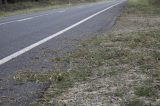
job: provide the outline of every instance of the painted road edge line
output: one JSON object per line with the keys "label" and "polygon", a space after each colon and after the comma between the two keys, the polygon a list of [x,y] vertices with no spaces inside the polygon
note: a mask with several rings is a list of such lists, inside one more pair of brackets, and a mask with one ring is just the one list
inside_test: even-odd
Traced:
{"label": "painted road edge line", "polygon": [[67,31],[83,23],[96,16],[114,7],[124,2],[123,0],[122,2],[120,2],[104,9],[86,18],[68,27],[54,34],[39,41],[31,45],[16,52],[0,60],[0,65],[2,65],[7,62],[25,53],[38,46],[52,39],[57,36],[62,34]]}

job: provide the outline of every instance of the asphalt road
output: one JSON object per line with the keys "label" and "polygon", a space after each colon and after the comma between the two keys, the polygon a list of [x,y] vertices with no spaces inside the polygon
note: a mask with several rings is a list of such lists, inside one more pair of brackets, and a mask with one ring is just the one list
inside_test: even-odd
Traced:
{"label": "asphalt road", "polygon": [[[23,105],[27,105],[35,98],[39,96],[37,92],[39,88],[40,89],[45,89],[44,84],[36,84],[29,82],[23,85],[17,85],[12,79],[13,75],[15,74],[17,70],[29,69],[33,69],[34,71],[38,71],[42,70],[51,69],[52,67],[48,61],[51,56],[49,53],[44,55],[44,51],[50,50],[60,51],[59,55],[62,55],[76,47],[76,43],[72,43],[80,39],[85,39],[89,37],[100,33],[104,31],[109,31],[112,27],[116,19],[120,14],[123,8],[127,4],[126,0],[112,0],[110,1],[104,1],[102,2],[83,5],[66,8],[56,9],[43,12],[13,16],[2,18],[0,18],[0,105],[16,105],[14,106]],[[38,58],[39,62],[36,63],[32,61]]]}

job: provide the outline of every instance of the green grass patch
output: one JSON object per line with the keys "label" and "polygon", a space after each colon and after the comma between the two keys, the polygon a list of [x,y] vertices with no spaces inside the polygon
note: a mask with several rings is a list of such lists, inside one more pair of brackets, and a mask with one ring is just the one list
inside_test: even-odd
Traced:
{"label": "green grass patch", "polygon": [[115,93],[113,94],[117,97],[123,97],[125,93],[123,89],[117,89]]}
{"label": "green grass patch", "polygon": [[[124,105],[127,106],[145,106],[145,105],[144,101],[136,99],[132,99],[134,100],[131,100],[125,103]],[[122,106],[123,106],[123,105],[122,104]]]}
{"label": "green grass patch", "polygon": [[[126,14],[130,13],[134,14],[141,15],[141,16],[145,14],[160,15],[160,7],[158,6],[157,5],[157,4],[153,2],[155,0],[151,1],[153,0],[129,0],[128,6],[129,5],[126,9],[125,12]],[[158,5],[160,5],[159,3]]]}
{"label": "green grass patch", "polygon": [[141,86],[139,87],[135,87],[135,94],[138,96],[143,96],[150,97],[158,95],[157,94],[157,92],[153,87],[149,86]]}

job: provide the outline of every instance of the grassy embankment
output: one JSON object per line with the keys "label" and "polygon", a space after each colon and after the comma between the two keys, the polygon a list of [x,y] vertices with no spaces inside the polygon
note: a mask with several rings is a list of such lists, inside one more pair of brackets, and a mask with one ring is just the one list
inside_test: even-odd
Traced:
{"label": "grassy embankment", "polygon": [[57,8],[66,7],[72,6],[84,3],[95,2],[102,1],[100,0],[70,0],[70,6],[68,0],[63,1],[59,0],[51,0],[47,1],[43,0],[45,1],[35,2],[20,2],[12,4],[4,5],[0,6],[0,16],[8,16],[27,13],[37,12],[44,11]]}
{"label": "grassy embankment", "polygon": [[[129,0],[129,4],[126,8],[123,13],[118,19],[113,29],[112,33],[101,36],[95,37],[89,40],[82,42],[79,47],[76,51],[68,54],[64,57],[59,57],[50,59],[56,66],[57,71],[48,73],[20,72],[14,77],[15,80],[20,81],[33,81],[37,82],[50,81],[50,86],[47,90],[43,92],[43,99],[42,97],[32,104],[39,105],[51,105],[51,104],[73,106],[85,105],[86,106],[116,106],[114,105],[123,106],[159,106],[160,102],[160,8],[149,3],[145,0]],[[62,71],[61,64],[65,64],[63,63],[68,64],[68,70]]]}

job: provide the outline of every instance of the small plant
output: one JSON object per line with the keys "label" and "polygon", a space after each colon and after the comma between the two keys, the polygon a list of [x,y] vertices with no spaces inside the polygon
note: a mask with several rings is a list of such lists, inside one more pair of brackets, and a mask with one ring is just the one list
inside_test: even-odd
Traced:
{"label": "small plant", "polygon": [[155,89],[153,87],[147,86],[139,86],[141,87],[137,87],[136,86],[135,91],[134,93],[138,96],[146,96],[147,97],[156,96],[156,92],[157,93]]}
{"label": "small plant", "polygon": [[34,77],[35,77],[35,73],[28,71],[19,71],[15,74],[17,75],[14,75],[13,79],[16,81],[26,81],[30,80],[31,81],[35,80]]}
{"label": "small plant", "polygon": [[124,94],[124,90],[120,89],[117,89],[114,95],[117,97],[123,97]]}
{"label": "small plant", "polygon": [[55,76],[55,80],[58,82],[64,80],[66,76],[66,74],[64,73],[58,72],[60,73],[57,73],[53,76]]}
{"label": "small plant", "polygon": [[152,53],[152,57],[156,60],[159,61],[160,59],[160,52],[155,51]]}
{"label": "small plant", "polygon": [[136,99],[134,99],[129,101],[124,105],[127,106],[145,106],[144,102],[140,100]]}

